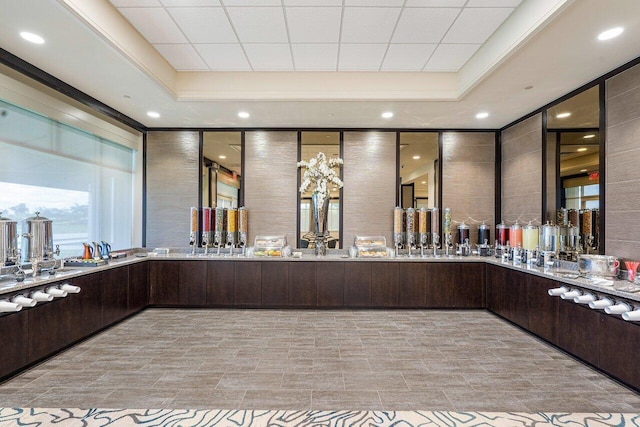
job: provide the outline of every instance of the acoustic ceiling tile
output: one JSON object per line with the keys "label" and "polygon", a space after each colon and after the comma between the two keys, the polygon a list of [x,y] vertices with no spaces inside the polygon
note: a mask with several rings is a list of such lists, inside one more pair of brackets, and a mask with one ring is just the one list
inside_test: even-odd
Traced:
{"label": "acoustic ceiling tile", "polygon": [[284,6],[313,6],[317,7],[324,6],[342,6],[342,0],[283,0]]}
{"label": "acoustic ceiling tile", "polygon": [[132,24],[151,44],[166,43],[188,43],[186,38],[164,8],[123,8],[119,10]]}
{"label": "acoustic ceiling tile", "polygon": [[379,70],[383,58],[387,47],[387,44],[342,44],[340,48],[339,61],[339,71],[375,71]]}
{"label": "acoustic ceiling tile", "polygon": [[170,14],[191,43],[199,44],[210,43],[232,43],[238,41],[234,32],[222,7],[203,7],[197,8],[189,7],[167,8]]}
{"label": "acoustic ceiling tile", "polygon": [[338,44],[292,44],[292,48],[295,68],[296,71],[336,71],[338,55]]}
{"label": "acoustic ceiling tile", "polygon": [[340,25],[342,9],[338,7],[289,7],[285,10],[289,33],[289,38],[292,43],[336,43],[339,41],[340,29]]}
{"label": "acoustic ceiling tile", "polygon": [[251,68],[247,60],[240,44],[203,44],[194,46],[212,71],[249,71]]}
{"label": "acoustic ceiling tile", "polygon": [[443,39],[443,43],[484,43],[510,14],[515,9],[507,8],[473,8],[471,9],[465,8],[456,20],[449,31]]}
{"label": "acoustic ceiling tile", "polygon": [[449,44],[451,45],[440,44],[431,57],[424,70],[425,71],[458,71],[471,57],[481,45],[479,44]]}
{"label": "acoustic ceiling tile", "polygon": [[469,0],[466,7],[510,7],[516,8],[523,0]]}
{"label": "acoustic ceiling tile", "polygon": [[192,45],[172,44],[156,44],[154,46],[163,57],[169,61],[173,68],[179,71],[209,70],[209,68]]}
{"label": "acoustic ceiling tile", "polygon": [[407,9],[405,8],[401,16],[392,40],[393,43],[436,43],[440,42],[455,20],[461,9],[455,8],[415,8]]}
{"label": "acoustic ceiling tile", "polygon": [[290,71],[294,69],[290,52],[289,44],[244,44],[244,48],[252,67],[256,71]]}
{"label": "acoustic ceiling tile", "polygon": [[382,65],[382,71],[421,71],[437,46],[436,44],[391,44],[388,50]]}
{"label": "acoustic ceiling tile", "polygon": [[166,7],[204,7],[221,6],[220,0],[160,0],[162,4]]}
{"label": "acoustic ceiling tile", "polygon": [[239,38],[242,43],[284,43],[288,42],[283,9],[271,7],[232,7],[227,9],[233,26]]}
{"label": "acoustic ceiling tile", "polygon": [[467,0],[407,0],[404,7],[463,7]]}
{"label": "acoustic ceiling tile", "polygon": [[358,6],[373,7],[399,7],[403,6],[404,0],[345,0],[345,6]]}
{"label": "acoustic ceiling tile", "polygon": [[229,7],[235,7],[256,6],[281,6],[281,0],[221,0],[224,6]]}
{"label": "acoustic ceiling tile", "polygon": [[375,8],[349,7],[344,9],[342,35],[341,42],[346,43],[387,43],[389,40],[397,21],[401,8]]}
{"label": "acoustic ceiling tile", "polygon": [[124,7],[157,7],[161,6],[158,0],[110,0],[110,3],[117,8]]}

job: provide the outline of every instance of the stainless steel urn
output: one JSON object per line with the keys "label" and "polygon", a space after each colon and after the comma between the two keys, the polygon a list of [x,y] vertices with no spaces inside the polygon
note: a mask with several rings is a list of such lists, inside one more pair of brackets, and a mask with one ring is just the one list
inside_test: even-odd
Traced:
{"label": "stainless steel urn", "polygon": [[25,219],[22,224],[22,258],[23,262],[30,262],[35,260],[40,261],[44,261],[52,259],[54,254],[53,248],[52,227],[52,221],[44,217],[40,217],[37,211],[36,215]]}
{"label": "stainless steel urn", "polygon": [[17,222],[3,217],[0,214],[0,267],[8,265],[14,265],[17,261]]}

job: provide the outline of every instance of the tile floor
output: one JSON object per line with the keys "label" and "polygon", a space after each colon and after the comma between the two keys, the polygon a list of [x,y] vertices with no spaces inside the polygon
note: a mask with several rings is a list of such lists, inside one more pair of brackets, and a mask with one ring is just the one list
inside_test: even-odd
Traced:
{"label": "tile floor", "polygon": [[280,409],[427,410],[525,412],[640,412],[640,394],[635,393],[486,311],[400,310],[353,311],[199,310],[149,309],[5,382],[0,385],[0,406],[32,407]]}

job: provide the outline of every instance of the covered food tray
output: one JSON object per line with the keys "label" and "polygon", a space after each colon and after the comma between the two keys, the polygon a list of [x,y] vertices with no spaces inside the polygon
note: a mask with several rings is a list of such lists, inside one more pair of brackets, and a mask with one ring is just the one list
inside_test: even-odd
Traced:
{"label": "covered food tray", "polygon": [[286,245],[286,236],[256,236],[254,240],[254,247],[253,256],[264,256],[279,257],[283,256],[283,250]]}
{"label": "covered food tray", "polygon": [[354,240],[354,244],[357,250],[357,257],[387,257],[388,253],[386,245],[386,238],[383,236],[356,236]]}

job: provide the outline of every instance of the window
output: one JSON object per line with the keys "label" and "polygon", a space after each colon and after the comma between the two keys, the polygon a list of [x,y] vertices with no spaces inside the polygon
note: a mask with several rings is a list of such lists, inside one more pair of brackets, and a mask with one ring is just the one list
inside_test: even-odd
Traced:
{"label": "window", "polygon": [[53,244],[59,245],[62,257],[82,255],[82,242],[103,241],[110,243],[113,250],[132,247],[134,168],[134,151],[127,148],[4,102],[0,101],[0,198],[0,208],[4,216],[18,222],[19,232],[23,220],[39,211],[41,216],[52,220]]}

